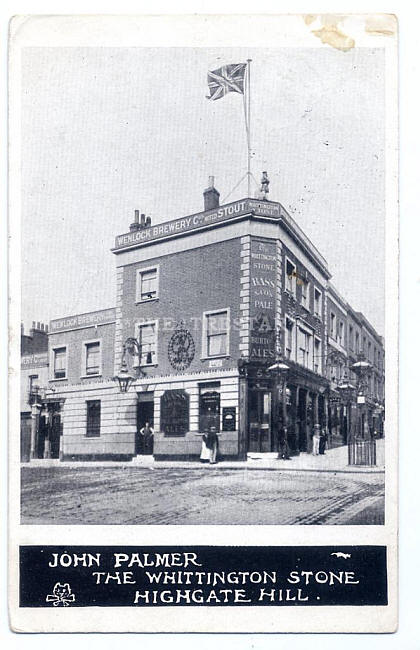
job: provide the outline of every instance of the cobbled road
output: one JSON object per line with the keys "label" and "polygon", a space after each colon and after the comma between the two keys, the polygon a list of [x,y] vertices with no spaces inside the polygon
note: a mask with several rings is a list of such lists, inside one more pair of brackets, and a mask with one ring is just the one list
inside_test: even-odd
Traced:
{"label": "cobbled road", "polygon": [[203,524],[282,524],[382,524],[384,507],[384,474],[291,472],[238,469],[233,470],[202,467],[198,469],[170,468],[154,469],[122,466],[105,468],[96,466],[75,468],[59,467],[39,468],[22,467],[21,524],[124,524],[129,525],[165,524],[180,525]]}

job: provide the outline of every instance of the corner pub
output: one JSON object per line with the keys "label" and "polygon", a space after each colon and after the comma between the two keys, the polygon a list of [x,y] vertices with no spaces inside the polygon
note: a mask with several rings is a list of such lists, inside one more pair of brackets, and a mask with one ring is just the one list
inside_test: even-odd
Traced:
{"label": "corner pub", "polygon": [[[128,232],[117,236],[112,251],[116,265],[116,304],[113,308],[51,320],[48,333],[48,378],[44,386],[32,386],[28,394],[32,426],[23,430],[22,448],[30,449],[26,459],[55,457],[64,460],[129,460],[145,451],[142,430],[147,421],[154,431],[153,452],[155,459],[199,459],[202,434],[211,429],[219,434],[219,454],[226,459],[245,460],[247,455],[279,451],[278,429],[285,426],[291,454],[309,452],[315,423],[326,427],[331,437],[329,398],[332,392],[329,347],[334,334],[330,326],[327,305],[330,276],[326,261],[279,202],[247,198],[221,206],[212,176],[204,193],[204,211],[157,225],[137,211]],[[375,417],[383,420],[383,362],[366,417],[373,428]],[[341,445],[354,435],[365,435],[366,428],[347,418]],[[367,322],[369,336],[383,361],[383,341]]]}

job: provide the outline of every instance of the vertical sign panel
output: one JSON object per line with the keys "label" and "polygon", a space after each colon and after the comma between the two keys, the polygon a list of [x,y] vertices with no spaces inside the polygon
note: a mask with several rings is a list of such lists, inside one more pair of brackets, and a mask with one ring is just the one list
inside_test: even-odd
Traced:
{"label": "vertical sign panel", "polygon": [[268,362],[275,359],[275,333],[277,250],[275,240],[251,238],[250,281],[250,360]]}

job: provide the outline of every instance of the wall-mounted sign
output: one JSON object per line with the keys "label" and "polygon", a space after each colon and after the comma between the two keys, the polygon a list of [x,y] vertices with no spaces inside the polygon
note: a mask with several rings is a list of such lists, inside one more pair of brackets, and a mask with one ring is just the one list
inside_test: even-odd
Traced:
{"label": "wall-mounted sign", "polygon": [[189,396],[184,389],[167,390],[161,397],[160,426],[161,431],[167,436],[183,436],[189,429]]}
{"label": "wall-mounted sign", "polygon": [[138,244],[179,234],[210,225],[220,223],[251,212],[257,215],[278,218],[282,215],[281,204],[270,202],[265,202],[249,199],[243,199],[220,207],[215,210],[199,213],[189,216],[177,219],[157,225],[120,235],[116,237],[114,250],[126,248]]}
{"label": "wall-mounted sign", "polygon": [[223,365],[223,359],[213,359],[209,361],[209,367],[211,368],[215,368],[222,367]]}
{"label": "wall-mounted sign", "polygon": [[80,329],[115,322],[116,314],[114,307],[107,309],[63,318],[50,321],[50,325],[49,330],[51,334],[62,331]]}
{"label": "wall-mounted sign", "polygon": [[187,329],[180,327],[172,335],[168,345],[168,356],[170,363],[175,370],[182,371],[189,367],[195,355],[195,346],[193,338],[191,334]]}
{"label": "wall-mounted sign", "polygon": [[236,431],[236,407],[223,407],[222,412],[222,431]]}
{"label": "wall-mounted sign", "polygon": [[277,246],[275,241],[257,239],[253,237],[251,241],[250,264],[250,360],[269,361],[275,359],[275,327],[277,272]]}

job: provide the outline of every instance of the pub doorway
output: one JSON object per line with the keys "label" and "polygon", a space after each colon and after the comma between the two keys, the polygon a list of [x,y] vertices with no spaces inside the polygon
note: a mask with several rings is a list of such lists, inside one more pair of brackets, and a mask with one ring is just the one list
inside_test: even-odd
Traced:
{"label": "pub doorway", "polygon": [[212,431],[216,433],[220,433],[220,383],[212,382],[214,383],[200,384],[199,387],[199,431],[204,433]]}
{"label": "pub doorway", "polygon": [[144,430],[146,423],[149,423],[150,428],[153,429],[154,421],[154,391],[148,391],[146,392],[138,393],[137,410],[137,422],[135,446],[135,455],[149,455],[153,454],[153,435],[147,434]]}
{"label": "pub doorway", "polygon": [[259,453],[266,453],[272,451],[272,429],[271,406],[271,391],[267,390],[250,389],[249,394],[249,427],[248,452]]}

